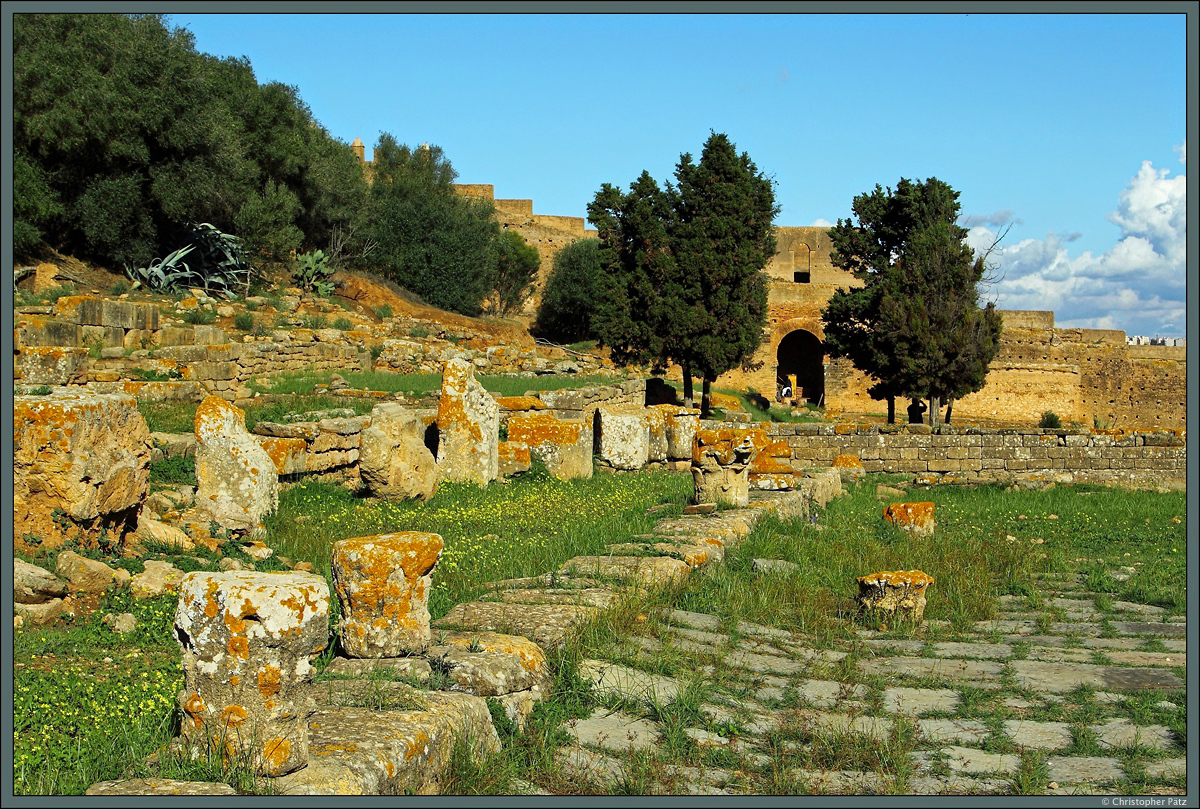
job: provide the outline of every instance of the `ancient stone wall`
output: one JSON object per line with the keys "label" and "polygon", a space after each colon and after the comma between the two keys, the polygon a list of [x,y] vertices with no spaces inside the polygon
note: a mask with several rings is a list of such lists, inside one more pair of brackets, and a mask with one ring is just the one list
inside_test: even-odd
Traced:
{"label": "ancient stone wall", "polygon": [[839,455],[852,454],[859,458],[866,472],[928,474],[956,479],[1004,481],[1026,477],[1077,482],[1149,484],[1186,481],[1186,448],[1183,430],[1111,430],[944,428],[935,434],[925,425],[895,426],[868,424],[797,424],[775,423],[763,425],[771,439],[784,442],[790,449],[790,463],[795,473],[810,467],[829,467]]}

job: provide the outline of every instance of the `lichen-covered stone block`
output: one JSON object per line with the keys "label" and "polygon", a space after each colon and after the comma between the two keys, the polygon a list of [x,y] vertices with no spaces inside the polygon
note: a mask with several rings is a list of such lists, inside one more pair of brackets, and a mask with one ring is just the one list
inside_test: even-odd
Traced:
{"label": "lichen-covered stone block", "polygon": [[927,537],[933,535],[934,527],[934,502],[916,502],[912,503],[893,503],[886,506],[883,512],[883,519],[914,537]]}
{"label": "lichen-covered stone block", "polygon": [[197,495],[195,508],[227,530],[243,532],[254,531],[264,517],[277,507],[279,486],[275,463],[267,452],[246,429],[244,412],[219,397],[210,395],[198,406],[195,417]]}
{"label": "lichen-covered stone block", "polygon": [[128,522],[122,515],[132,515],[146,495],[151,452],[149,431],[133,397],[123,394],[95,394],[84,392],[56,392],[47,396],[18,396],[13,399],[14,538],[19,541],[29,533],[40,538],[43,547],[52,547],[103,520]]}
{"label": "lichen-covered stone block", "polygon": [[423,652],[430,643],[430,620],[428,605],[432,571],[440,556],[443,545],[440,535],[420,532],[399,532],[340,540],[333,544],[331,562],[335,589],[342,608],[339,636],[344,653],[351,658],[383,658]]}
{"label": "lichen-covered stone block", "polygon": [[427,425],[422,412],[394,403],[381,403],[372,409],[370,426],[362,430],[359,468],[363,482],[374,495],[388,500],[427,499],[436,491],[438,474],[434,456],[424,442]]}
{"label": "lichen-covered stone block", "polygon": [[934,579],[920,570],[883,571],[856,578],[860,590],[856,598],[860,610],[878,610],[898,615],[914,622],[920,623],[926,603],[925,590],[934,583]]}
{"label": "lichen-covered stone block", "polygon": [[560,480],[591,477],[593,473],[592,456],[593,440],[591,426],[587,421],[560,419],[545,413],[514,413],[508,420],[508,437],[510,442],[515,441],[527,445],[531,456],[543,462],[551,475]]}
{"label": "lichen-covered stone block", "polygon": [[77,347],[42,346],[23,346],[15,358],[15,377],[26,385],[65,385],[85,382],[87,378],[88,362],[87,348]]}
{"label": "lichen-covered stone block", "polygon": [[633,470],[641,469],[648,462],[650,451],[650,429],[642,407],[606,406],[597,408],[600,425],[600,439],[599,454],[602,459],[616,469]]}
{"label": "lichen-covered stone block", "polygon": [[474,378],[472,365],[464,359],[455,359],[446,363],[443,371],[441,393],[438,404],[437,422],[439,434],[437,460],[439,479],[454,482],[471,482],[483,486],[496,479],[498,472],[499,408],[495,400]]}
{"label": "lichen-covered stone block", "polygon": [[191,573],[182,580],[175,620],[176,636],[183,652],[184,686],[178,697],[183,716],[181,732],[188,743],[230,756],[246,755],[260,774],[278,776],[305,766],[308,760],[308,716],[314,708],[306,686],[312,675],[311,660],[325,647],[328,635],[329,591],[324,578],[304,572],[268,573],[239,571],[223,573]]}

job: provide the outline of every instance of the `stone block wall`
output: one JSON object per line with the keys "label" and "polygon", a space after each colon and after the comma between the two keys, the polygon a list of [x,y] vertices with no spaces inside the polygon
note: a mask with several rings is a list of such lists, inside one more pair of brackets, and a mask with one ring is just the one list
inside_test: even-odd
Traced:
{"label": "stone block wall", "polygon": [[[830,466],[840,454],[856,455],[866,472],[903,473],[938,476],[948,479],[1006,481],[1030,477],[1067,482],[1150,484],[1186,481],[1186,448],[1183,430],[1108,430],[944,428],[936,434],[923,425],[908,426],[865,424],[771,424],[764,425],[768,437],[789,447],[790,458],[776,456],[773,461],[790,463],[795,473],[810,467]],[[738,426],[703,422],[707,425],[734,427]]]}

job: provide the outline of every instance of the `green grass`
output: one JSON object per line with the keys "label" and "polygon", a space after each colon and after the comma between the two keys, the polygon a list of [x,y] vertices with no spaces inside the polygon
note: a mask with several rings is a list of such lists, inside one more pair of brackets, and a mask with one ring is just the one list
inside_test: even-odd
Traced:
{"label": "green grass", "polygon": [[[476,379],[486,390],[506,396],[523,395],[528,391],[575,389],[587,386],[613,385],[625,380],[616,377],[597,375],[545,375],[533,377],[514,375],[495,374],[491,375],[477,375]],[[441,373],[399,373],[384,371],[355,371],[343,370],[338,372],[352,388],[393,393],[403,393],[409,396],[418,397],[437,391],[441,385]],[[269,384],[263,385],[256,380],[250,381],[250,387],[262,393],[291,394],[311,392],[315,386],[328,384],[332,372],[317,372],[299,371],[267,376]]]}
{"label": "green grass", "polygon": [[506,486],[479,487],[469,484],[442,484],[429,502],[390,503],[361,499],[340,486],[305,482],[282,492],[278,511],[266,520],[268,545],[290,558],[312,562],[317,571],[328,573],[331,544],[339,539],[405,530],[424,531],[442,535],[444,546],[429,604],[431,615],[438,618],[454,604],[475,596],[484,582],[546,573],[573,556],[602,553],[605,545],[627,541],[634,534],[646,532],[664,512],[647,516],[646,508],[664,502],[681,506],[692,490],[689,476],[660,472],[634,476],[598,475],[588,480],[560,481],[536,473],[518,477]]}
{"label": "green grass", "polygon": [[68,283],[60,285],[49,287],[40,292],[34,292],[26,290],[16,290],[14,296],[14,305],[18,306],[33,305],[43,305],[54,304],[59,298],[77,294],[75,285]]}
{"label": "green grass", "polygon": [[195,460],[193,456],[177,457],[167,457],[151,463],[149,471],[149,483],[155,483],[196,485],[195,468]]}
{"label": "green grass", "polygon": [[[554,765],[554,751],[567,741],[562,722],[587,715],[598,702],[576,673],[578,661],[632,633],[655,634],[654,606],[713,612],[728,626],[740,619],[809,632],[815,645],[846,637],[858,627],[851,605],[855,576],[881,569],[921,567],[935,577],[925,616],[961,625],[995,615],[995,595],[1036,596],[1036,576],[1128,564],[1140,571],[1126,583],[1103,578],[1114,598],[1182,606],[1186,583],[1182,557],[1186,495],[1062,486],[1040,491],[1010,491],[992,486],[915,489],[909,498],[935,501],[936,532],[931,539],[909,540],[882,523],[873,485],[885,478],[870,477],[817,515],[822,531],[806,520],[787,522],[768,517],[717,565],[701,569],[676,588],[642,592],[607,611],[551,659],[554,682],[549,699],[538,703],[523,734],[503,725],[501,752],[484,755],[465,747],[456,751],[443,793],[507,794],[518,777],[563,794],[578,794],[587,786],[565,780]],[[78,794],[95,781],[136,776],[224,781],[248,793],[256,788],[246,769],[215,757],[189,761],[162,753],[154,766],[146,760],[176,732],[175,692],[180,688],[179,652],[171,630],[174,597],[137,601],[120,590],[107,595],[95,615],[45,628],[28,628],[13,635],[14,789],[18,794]],[[686,475],[646,472],[562,483],[534,473],[490,488],[444,484],[428,503],[386,504],[356,497],[341,487],[308,482],[283,491],[278,512],[267,520],[267,545],[328,575],[329,548],[335,539],[398,530],[436,531],[446,548],[435,574],[430,613],[437,618],[454,603],[474,597],[484,581],[547,572],[566,559],[645,532],[656,519],[676,513],[692,487]],[[625,790],[635,792],[663,778],[668,763],[737,769],[749,792],[793,794],[806,787],[791,775],[797,767],[878,772],[899,792],[912,774],[908,753],[937,748],[919,740],[903,722],[883,742],[788,722],[763,748],[773,762],[766,769],[741,762],[736,751],[701,752],[683,734],[688,727],[706,727],[699,705],[732,693],[726,672],[700,673],[710,657],[668,652],[656,667],[690,684],[679,699],[665,705],[626,706],[663,723],[667,743],[652,755],[639,754]],[[1160,783],[1179,789],[1179,779],[1146,779],[1145,763],[1185,755],[1187,692],[1133,694],[1121,703],[1101,702],[1087,688],[1068,693],[1063,703],[1012,710],[1003,701],[1013,695],[1041,702],[1008,679],[995,692],[958,687],[962,699],[956,717],[978,719],[994,730],[1008,718],[1069,722],[1075,732],[1074,753],[1098,753],[1089,727],[1116,718],[1170,727],[1179,747],[1164,752],[1142,747],[1112,751],[1132,773],[1116,789],[1131,795]],[[1026,754],[1010,785],[1017,794],[1040,792],[1047,782],[1044,754]],[[754,557],[782,558],[802,566],[795,576],[756,576],[748,571]],[[119,636],[99,624],[104,612],[134,612],[140,626],[132,636]],[[818,675],[853,682],[856,653]],[[212,567],[215,558],[191,559],[198,551],[169,559],[185,569]],[[107,556],[107,563],[140,571],[141,560]],[[984,749],[1010,753],[1007,740],[997,735]],[[53,551],[30,560],[53,570]],[[886,681],[859,677],[876,695]],[[787,714],[797,707],[787,701],[774,710]],[[661,502],[672,506],[651,515],[647,509]],[[710,729],[733,733],[737,724]]]}

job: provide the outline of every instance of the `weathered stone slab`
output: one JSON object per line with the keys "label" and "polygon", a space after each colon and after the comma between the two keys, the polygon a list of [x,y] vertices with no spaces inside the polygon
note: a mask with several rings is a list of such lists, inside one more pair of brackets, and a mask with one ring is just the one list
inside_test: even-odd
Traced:
{"label": "weathered stone slab", "polygon": [[888,657],[882,658],[859,660],[858,665],[859,670],[868,674],[893,675],[905,675],[917,677],[942,678],[953,681],[980,680],[999,680],[1002,673],[1002,665],[995,662],[941,658]]}
{"label": "weathered stone slab", "polygon": [[803,783],[809,794],[878,795],[890,794],[894,777],[880,773],[868,771],[819,771],[798,769],[791,772],[790,776]]}
{"label": "weathered stone slab", "polygon": [[682,689],[682,684],[674,678],[658,675],[610,662],[598,660],[583,660],[579,665],[579,676],[586,681],[592,683],[594,689],[599,695],[611,694],[656,705],[664,705],[672,701]]}
{"label": "weathered stone slab", "polygon": [[1186,623],[1160,623],[1115,621],[1110,624],[1118,633],[1128,635],[1160,636],[1186,638]]}
{"label": "weathered stone slab", "polygon": [[499,408],[494,399],[474,378],[472,365],[465,360],[455,359],[445,363],[437,412],[438,440],[437,463],[439,480],[455,482],[470,482],[482,486],[496,479],[498,472],[498,452]]}
{"label": "weathered stone slab", "polygon": [[649,459],[650,445],[650,429],[642,407],[624,406],[602,406],[597,409],[600,427],[599,456],[604,462],[617,469],[633,470],[641,469]]}
{"label": "weathered stone slab", "polygon": [[184,714],[181,730],[186,740],[204,750],[211,743],[228,755],[245,754],[260,774],[281,775],[303,767],[308,759],[308,726],[304,719],[310,709],[303,686],[312,678],[311,660],[325,647],[328,632],[329,594],[325,579],[310,573],[191,573],[182,581],[174,628],[183,653],[184,687],[177,698]]}
{"label": "weathered stone slab", "polygon": [[1183,681],[1170,671],[1159,669],[1107,666],[1088,664],[1065,664],[1026,660],[1010,662],[1014,676],[1019,687],[1050,693],[1065,693],[1081,685],[1087,685],[1100,690],[1118,691],[1152,689],[1184,689]]}
{"label": "weathered stone slab", "polygon": [[925,713],[940,712],[953,712],[957,710],[959,699],[957,692],[947,689],[930,689],[899,687],[886,688],[883,695],[883,706],[885,711],[889,713],[918,716]]}
{"label": "weathered stone slab", "polygon": [[430,677],[432,670],[427,660],[420,657],[406,657],[374,659],[336,657],[324,668],[324,673],[343,678],[367,678],[378,672],[393,678],[409,679],[424,681]]}
{"label": "weathered stone slab", "polygon": [[251,532],[260,525],[263,518],[277,507],[279,486],[275,465],[265,450],[246,429],[244,412],[216,396],[208,396],[198,407],[195,415],[197,496],[195,509],[229,531]]}
{"label": "weathered stone slab", "polygon": [[916,723],[923,739],[930,742],[936,743],[955,742],[953,743],[976,745],[981,744],[990,734],[990,729],[982,722],[978,720],[962,719],[921,719]]}
{"label": "weathered stone slab", "polygon": [[489,632],[439,632],[435,644],[428,649],[426,655],[448,673],[463,691],[481,696],[498,696],[520,691],[536,690],[540,696],[549,683],[549,670],[544,651],[533,642],[523,637]]}
{"label": "weathered stone slab", "polygon": [[1006,659],[1012,656],[1012,649],[1008,644],[994,643],[939,642],[933,644],[934,653],[940,657],[995,659]]}
{"label": "weathered stone slab", "polygon": [[993,795],[1008,794],[1011,789],[1011,782],[1006,779],[971,778],[959,775],[948,776],[911,776],[907,781],[909,794],[917,795]]}
{"label": "weathered stone slab", "polygon": [[1061,722],[1040,722],[1021,720],[1008,720],[1004,722],[1004,732],[1018,747],[1046,749],[1059,749],[1070,745],[1074,742],[1069,723]]}
{"label": "weathered stone slab", "polygon": [[589,717],[582,719],[573,719],[565,723],[564,728],[577,744],[598,747],[615,752],[624,753],[634,750],[648,750],[656,746],[660,733],[654,722],[602,708],[597,708]]}
{"label": "weathered stone slab", "polygon": [[618,600],[619,596],[611,590],[600,588],[583,588],[581,589],[549,589],[545,590],[523,589],[498,591],[481,597],[483,601],[500,601],[517,604],[575,604],[608,609]]}
{"label": "weathered stone slab", "polygon": [[374,658],[395,657],[425,651],[430,641],[428,602],[432,571],[440,556],[443,545],[440,535],[420,532],[397,532],[388,534],[339,540],[332,545],[331,568],[335,589],[342,607],[339,635],[343,650],[351,657]]}
{"label": "weathered stone slab", "polygon": [[432,623],[434,627],[456,628],[484,631],[492,631],[523,636],[532,640],[544,649],[550,651],[557,649],[572,629],[600,612],[598,608],[580,605],[566,604],[544,605],[514,604],[498,602],[468,602],[455,605],[445,616]]}
{"label": "weathered stone slab", "polygon": [[216,782],[198,782],[163,779],[144,779],[137,778],[131,779],[99,782],[88,787],[84,794],[90,796],[123,796],[140,795],[163,796],[180,796],[211,795],[227,796],[238,795],[237,791],[228,784]]}
{"label": "weathered stone slab", "polygon": [[461,739],[481,753],[498,751],[500,745],[484,698],[452,692],[418,691],[394,682],[385,684],[394,695],[383,694],[383,709],[371,706],[381,698],[371,693],[353,700],[362,704],[337,704],[319,709],[309,719],[309,766],[273,781],[279,795],[368,795],[437,794],[448,770],[455,741]]}
{"label": "weathered stone slab", "polygon": [[[149,432],[132,396],[121,394],[94,394],[61,391],[45,396],[17,396],[13,398],[13,451],[14,539],[20,548],[27,533],[39,538],[41,548],[53,548],[99,520],[113,522],[117,533],[146,496],[150,457]],[[60,513],[69,519],[54,519]]]}
{"label": "weathered stone slab", "polygon": [[868,695],[867,689],[861,685],[823,680],[805,680],[796,684],[794,688],[797,695],[813,708],[828,709],[840,705],[844,707],[855,707],[861,704],[858,700],[865,700]]}
{"label": "weathered stone slab", "polygon": [[[804,709],[797,713],[796,718],[801,728],[826,733],[852,733],[861,735],[882,743],[890,736],[893,720],[889,717],[853,716],[847,714],[816,711]],[[786,745],[795,749],[800,743],[787,741]]]}
{"label": "weathered stone slab", "polygon": [[1111,604],[1114,612],[1130,612],[1145,615],[1160,615],[1165,613],[1166,609],[1161,607],[1125,601],[1116,601]]}
{"label": "weathered stone slab", "polygon": [[14,358],[14,375],[25,385],[35,386],[42,385],[68,385],[82,383],[87,380],[88,364],[88,349],[80,347],[38,346],[28,345],[21,348]]}
{"label": "weathered stone slab", "polygon": [[[941,753],[945,756],[946,763],[952,772],[999,773],[1014,773],[1020,767],[1021,759],[1019,755],[991,753],[976,749],[958,746],[948,746],[941,749]],[[923,758],[928,758],[919,754],[913,754]]]}
{"label": "weathered stone slab", "polygon": [[622,581],[628,581],[640,586],[651,587],[679,580],[686,576],[690,570],[688,563],[678,559],[662,557],[612,556],[579,556],[571,559],[564,563],[559,571],[565,575],[577,575],[616,579]]}
{"label": "weathered stone slab", "polygon": [[560,480],[591,478],[593,472],[592,456],[593,446],[592,426],[589,421],[560,419],[545,413],[512,414],[508,421],[508,440],[522,443],[528,446],[532,458],[540,460],[552,476]]}
{"label": "weathered stone slab", "polygon": [[1065,784],[1085,784],[1094,786],[1110,781],[1118,780],[1125,777],[1119,759],[1103,757],[1050,757],[1047,762],[1049,780],[1058,782],[1061,786]]}
{"label": "weathered stone slab", "polygon": [[1139,746],[1157,750],[1168,750],[1175,746],[1175,739],[1170,729],[1161,725],[1138,726],[1124,718],[1114,718],[1103,724],[1090,726],[1096,736],[1098,745],[1103,748],[1117,748]]}
{"label": "weathered stone slab", "polygon": [[568,746],[561,749],[555,756],[555,763],[562,773],[581,786],[589,786],[607,794],[625,778],[625,771],[621,762],[611,757],[575,746]]}

